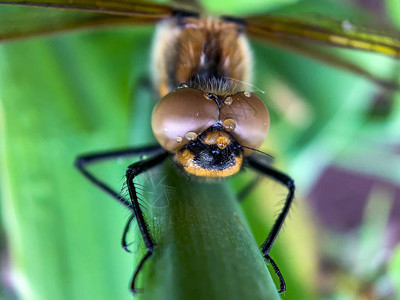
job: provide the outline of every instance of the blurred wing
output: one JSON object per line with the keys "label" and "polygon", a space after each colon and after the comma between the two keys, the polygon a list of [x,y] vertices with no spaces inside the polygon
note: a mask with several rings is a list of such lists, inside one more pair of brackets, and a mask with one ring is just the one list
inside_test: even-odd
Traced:
{"label": "blurred wing", "polygon": [[[55,0],[47,1],[33,0],[31,1],[0,1],[0,41],[27,37],[76,29],[103,26],[141,24],[152,24],[161,19],[169,17],[174,14],[174,10],[171,6],[141,1],[102,1],[82,0],[78,1],[74,0],[65,1]],[[51,10],[42,8],[59,8]],[[22,7],[20,6],[34,6],[32,7]]]}
{"label": "blurred wing", "polygon": [[260,16],[252,16],[245,19],[249,36],[270,41],[277,40],[281,40],[289,43],[292,41],[307,41],[339,47],[375,52],[396,58],[400,58],[400,32],[392,30],[382,31],[382,32],[362,27],[355,26],[348,21],[337,22],[331,19],[320,16],[317,21],[307,20],[302,20],[295,18],[265,15]]}
{"label": "blurred wing", "polygon": [[325,64],[330,65],[335,67],[363,77],[383,88],[389,90],[400,90],[400,84],[391,80],[381,78],[358,65],[339,56],[335,55],[317,47],[313,47],[305,42],[295,41],[290,41],[279,39],[275,40],[269,40],[270,44],[274,44],[278,46],[282,47],[308,57],[319,61]]}
{"label": "blurred wing", "polygon": [[50,0],[46,1],[38,0],[31,0],[29,1],[0,1],[0,4],[16,5],[23,6],[33,6],[45,8],[54,8],[83,11],[101,13],[115,15],[120,15],[134,17],[141,17],[153,19],[158,19],[170,16],[173,10],[170,6],[166,5],[143,1],[111,0],[104,1],[88,0]]}

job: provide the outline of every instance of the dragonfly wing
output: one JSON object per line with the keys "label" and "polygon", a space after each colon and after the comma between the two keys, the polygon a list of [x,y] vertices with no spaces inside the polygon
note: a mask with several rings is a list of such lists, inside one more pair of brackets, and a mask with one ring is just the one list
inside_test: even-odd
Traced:
{"label": "dragonfly wing", "polygon": [[118,15],[155,19],[165,18],[171,15],[174,11],[172,7],[168,5],[143,1],[109,0],[105,1],[87,0],[50,0],[46,1],[40,0],[30,0],[28,1],[0,1],[0,4],[16,5],[21,6],[31,6],[45,8],[55,8],[73,10],[85,11],[105,14]]}
{"label": "dragonfly wing", "polygon": [[[106,26],[121,25],[144,24],[152,24],[163,18],[169,17],[173,15],[175,11],[171,6],[144,2],[132,1],[128,2],[122,1],[62,1],[56,0],[44,2],[38,0],[28,1],[0,1],[0,4],[8,4],[0,6],[0,41],[4,41],[34,36],[55,33],[77,29]],[[59,8],[57,9],[43,9],[43,7],[50,8]],[[35,6],[33,7],[20,7],[22,6]]]}
{"label": "dragonfly wing", "polygon": [[352,62],[334,54],[326,51],[318,47],[313,47],[305,42],[297,41],[293,41],[281,40],[278,39],[274,40],[269,40],[270,44],[276,45],[287,49],[316,60],[328,65],[331,65],[337,68],[363,77],[374,83],[379,86],[385,89],[394,89],[399,90],[400,88],[399,84],[396,82],[382,78],[363,68],[355,63]]}
{"label": "dragonfly wing", "polygon": [[270,41],[282,40],[288,43],[292,41],[305,41],[312,42],[344,48],[363,50],[378,53],[396,58],[400,58],[400,33],[394,30],[380,31],[375,30],[364,27],[359,27],[355,26],[348,21],[337,22],[329,18],[324,19],[321,15],[318,22],[311,20],[306,20],[288,17],[265,15],[260,16],[252,16],[245,19],[249,36]]}

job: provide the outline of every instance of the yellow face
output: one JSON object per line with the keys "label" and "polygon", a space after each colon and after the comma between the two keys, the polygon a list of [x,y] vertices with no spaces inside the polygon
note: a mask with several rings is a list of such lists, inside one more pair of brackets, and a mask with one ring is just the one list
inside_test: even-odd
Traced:
{"label": "yellow face", "polygon": [[230,176],[238,172],[242,166],[243,156],[243,151],[239,148],[237,143],[233,141],[229,134],[222,130],[214,130],[216,131],[205,132],[203,136],[201,136],[196,144],[189,144],[181,150],[177,152],[175,157],[177,161],[184,169],[187,173],[201,177],[225,177]]}

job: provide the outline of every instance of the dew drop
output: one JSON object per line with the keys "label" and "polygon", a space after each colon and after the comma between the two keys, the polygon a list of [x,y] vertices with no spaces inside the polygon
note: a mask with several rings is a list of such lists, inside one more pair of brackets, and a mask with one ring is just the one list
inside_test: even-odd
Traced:
{"label": "dew drop", "polygon": [[233,98],[230,96],[229,96],[225,98],[224,103],[227,105],[231,105],[233,101]]}
{"label": "dew drop", "polygon": [[183,140],[184,139],[180,136],[176,136],[178,137],[176,139],[177,143],[181,143]]}
{"label": "dew drop", "polygon": [[227,132],[231,132],[235,130],[236,126],[236,121],[233,119],[228,119],[224,120],[222,124],[224,128]]}
{"label": "dew drop", "polygon": [[353,31],[354,29],[353,23],[352,25],[351,22],[347,20],[343,20],[345,21],[342,21],[341,25],[343,30],[348,31]]}
{"label": "dew drop", "polygon": [[188,85],[185,83],[181,83],[178,88],[178,89],[187,88],[188,88]]}
{"label": "dew drop", "polygon": [[189,131],[189,133],[188,131],[185,135],[185,138],[189,141],[193,141],[197,139],[197,134],[194,132]]}
{"label": "dew drop", "polygon": [[221,136],[216,139],[216,143],[218,148],[223,150],[224,149],[227,147],[230,142],[230,140],[229,140],[224,137]]}
{"label": "dew drop", "polygon": [[244,96],[249,97],[251,96],[251,92],[247,91],[245,91],[244,94]]}

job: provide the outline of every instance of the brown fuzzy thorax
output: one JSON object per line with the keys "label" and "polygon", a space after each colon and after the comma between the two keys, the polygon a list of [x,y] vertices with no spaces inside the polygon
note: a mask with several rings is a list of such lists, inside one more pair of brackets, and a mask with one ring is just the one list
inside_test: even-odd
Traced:
{"label": "brown fuzzy thorax", "polygon": [[[183,83],[191,85],[200,85],[205,92],[234,93],[238,82],[250,82],[251,78],[252,59],[250,50],[247,40],[243,34],[243,26],[238,24],[220,19],[187,17],[185,18],[172,18],[164,21],[159,25],[155,39],[153,51],[154,62],[153,69],[155,84],[161,97],[173,90]],[[221,86],[221,78],[232,78],[231,84]]]}

